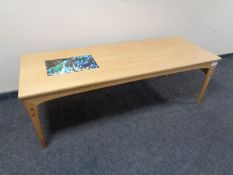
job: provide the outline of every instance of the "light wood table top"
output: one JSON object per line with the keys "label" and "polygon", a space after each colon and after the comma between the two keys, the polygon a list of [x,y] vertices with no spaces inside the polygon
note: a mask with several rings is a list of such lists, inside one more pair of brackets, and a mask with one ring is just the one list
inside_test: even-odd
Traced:
{"label": "light wood table top", "polygon": [[[96,46],[52,52],[27,54],[23,55],[21,59],[19,86],[19,98],[22,99],[28,98],[65,91],[72,89],[98,85],[108,82],[121,81],[129,82],[130,80],[140,76],[154,74],[187,67],[220,60],[221,58],[179,37],[167,37],[165,38],[155,39],[113,44],[100,45]],[[50,60],[75,56],[81,56],[84,55],[91,55],[100,67],[97,69],[88,70],[60,75],[54,76],[48,76],[46,69],[45,60]]]}
{"label": "light wood table top", "polygon": [[[221,58],[185,40],[179,37],[168,37],[164,38],[156,39],[122,43],[101,45],[84,48],[66,50],[62,51],[42,53],[28,54],[22,56],[21,62],[20,73],[19,92],[18,97],[22,102],[31,120],[37,136],[42,147],[45,148],[47,145],[43,132],[41,124],[38,106],[43,102],[65,96],[92,90],[115,85],[134,81],[178,72],[182,72],[192,70],[202,70],[205,74],[205,78],[197,99],[198,104],[202,101],[206,90],[216,67],[217,63]],[[53,76],[48,76],[45,61],[78,56],[82,56],[83,55],[92,55],[100,68]]]}

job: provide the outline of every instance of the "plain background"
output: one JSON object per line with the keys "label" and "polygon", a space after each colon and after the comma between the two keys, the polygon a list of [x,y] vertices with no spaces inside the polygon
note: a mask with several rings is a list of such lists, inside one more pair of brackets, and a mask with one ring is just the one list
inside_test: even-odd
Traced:
{"label": "plain background", "polygon": [[20,55],[29,52],[38,52],[65,49],[112,42],[129,41],[165,36],[182,36],[217,54],[224,54],[233,52],[233,0],[141,0],[64,0],[22,0],[18,1],[14,0],[9,1],[5,0],[0,0],[0,50],[1,54],[0,61],[0,92],[15,90],[18,88],[19,67]]}

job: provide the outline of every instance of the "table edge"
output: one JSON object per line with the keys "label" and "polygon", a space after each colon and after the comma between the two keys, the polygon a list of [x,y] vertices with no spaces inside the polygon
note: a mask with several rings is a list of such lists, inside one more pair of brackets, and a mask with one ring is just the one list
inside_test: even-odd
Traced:
{"label": "table edge", "polygon": [[[82,86],[67,88],[60,89],[55,91],[49,91],[45,93],[37,93],[30,95],[20,95],[20,91],[18,94],[18,99],[23,100],[27,99],[36,98],[43,96],[55,94],[62,93],[74,90],[86,88],[88,89],[89,87],[94,86],[102,85],[103,87],[91,89],[93,90],[111,86],[104,86],[106,84],[113,84],[112,86],[136,81],[147,79],[164,75],[172,74],[182,72],[209,67],[211,67],[211,63],[220,61],[222,58],[218,56],[214,59],[211,61],[205,62],[187,66],[183,66],[175,68],[163,70],[161,71],[151,72],[147,74],[143,74],[129,77],[125,77],[121,78],[113,79],[109,81],[102,81],[95,83],[89,84]],[[81,91],[80,93],[88,91],[92,91],[91,90]],[[120,82],[123,81],[122,83],[117,83],[115,82]]]}

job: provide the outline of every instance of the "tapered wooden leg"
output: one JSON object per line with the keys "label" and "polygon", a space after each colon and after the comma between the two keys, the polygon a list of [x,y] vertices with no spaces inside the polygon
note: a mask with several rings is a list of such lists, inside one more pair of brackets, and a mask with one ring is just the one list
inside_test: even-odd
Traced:
{"label": "tapered wooden leg", "polygon": [[204,82],[200,91],[197,99],[197,103],[201,103],[202,99],[203,100],[205,92],[208,86],[209,82],[210,81],[216,67],[217,66],[214,66],[203,70],[205,73],[205,78]]}
{"label": "tapered wooden leg", "polygon": [[28,104],[30,103],[24,103],[24,105],[32,122],[34,129],[39,140],[42,147],[42,148],[46,148],[47,146],[41,125],[40,118],[38,110],[38,105]]}

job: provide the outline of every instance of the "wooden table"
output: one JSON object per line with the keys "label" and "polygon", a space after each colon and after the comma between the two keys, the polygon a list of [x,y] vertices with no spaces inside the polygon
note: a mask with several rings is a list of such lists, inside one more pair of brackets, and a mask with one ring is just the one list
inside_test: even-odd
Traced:
{"label": "wooden table", "polygon": [[[192,70],[200,69],[205,72],[205,78],[204,83],[197,98],[197,102],[201,102],[209,82],[217,64],[217,63],[221,58],[179,37],[167,37],[163,38],[138,41],[103,45],[52,52],[29,54],[23,55],[21,59],[20,71],[19,90],[18,98],[22,101],[31,120],[37,136],[43,148],[47,145],[43,134],[38,111],[38,105],[46,101],[70,95],[101,88],[149,78],[164,75]],[[99,66],[99,68],[95,69],[55,76],[47,76],[45,64],[45,60],[55,59],[83,55],[87,55],[91,54]]]}

